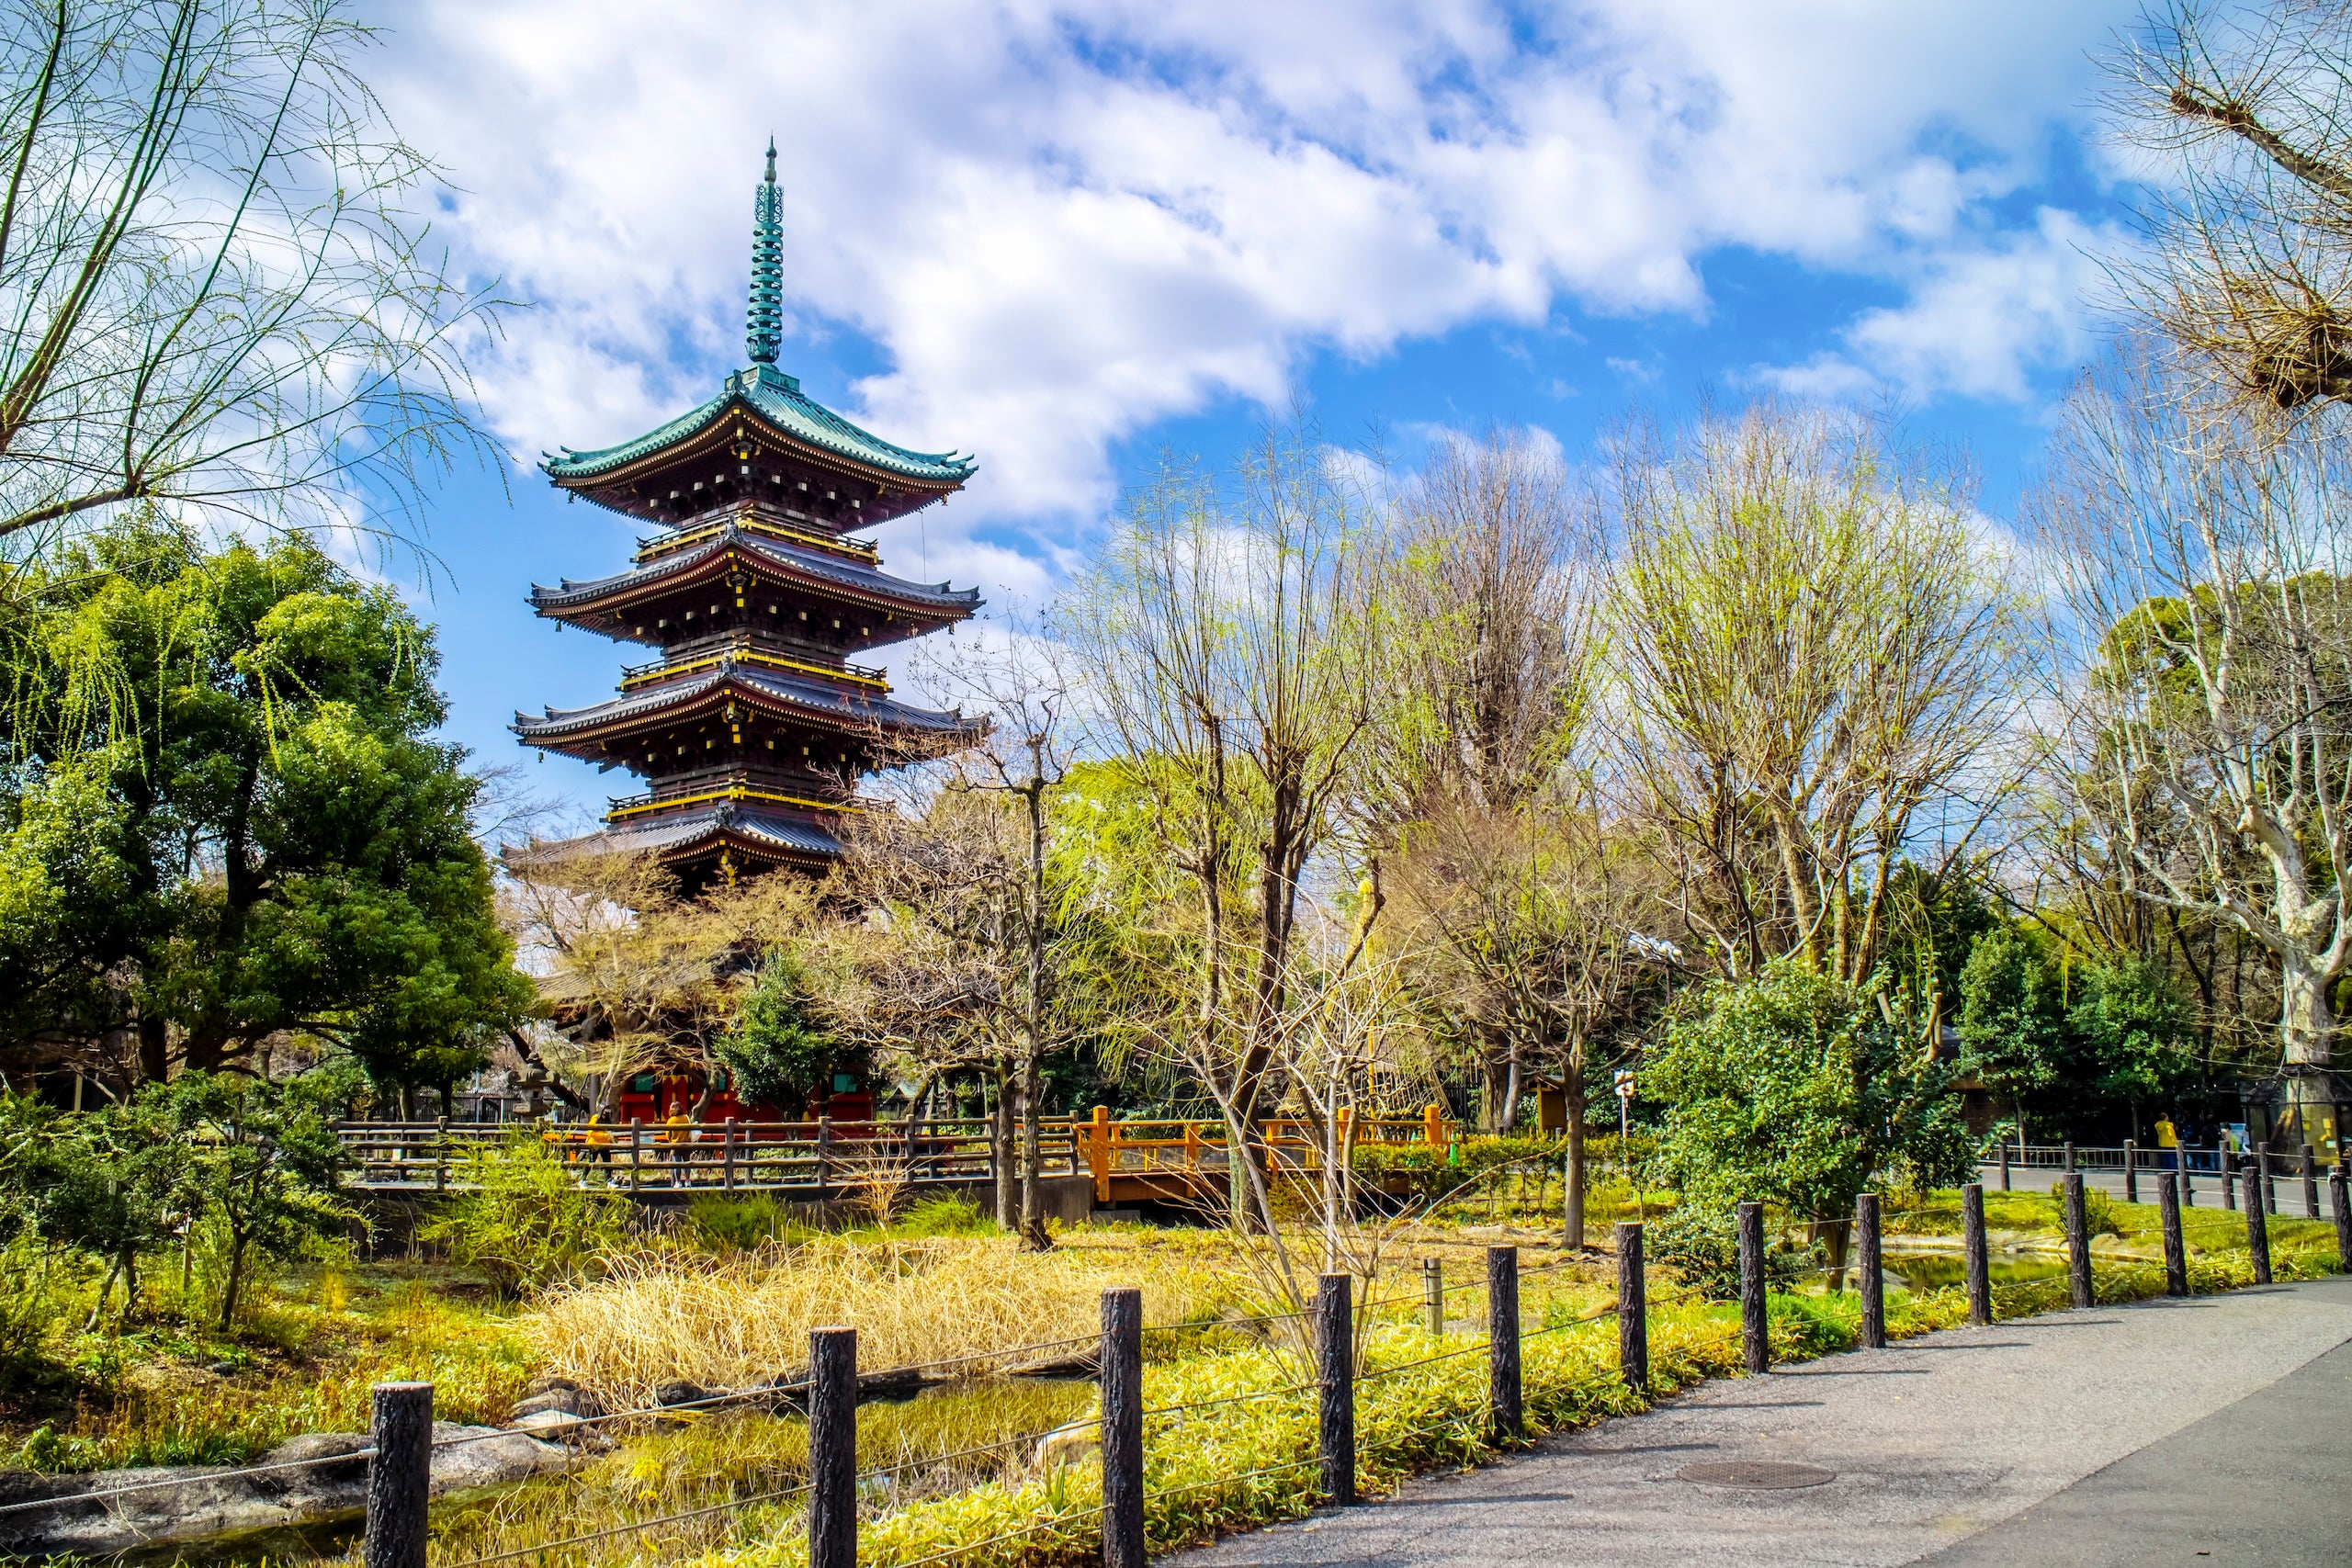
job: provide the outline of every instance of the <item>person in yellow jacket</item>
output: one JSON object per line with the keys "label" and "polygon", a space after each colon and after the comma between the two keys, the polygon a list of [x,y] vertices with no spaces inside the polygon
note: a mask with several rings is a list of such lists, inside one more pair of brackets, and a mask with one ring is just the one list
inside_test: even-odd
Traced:
{"label": "person in yellow jacket", "polygon": [[609,1131],[603,1125],[601,1116],[592,1113],[579,1140],[586,1152],[586,1160],[609,1168],[612,1156],[612,1139]]}
{"label": "person in yellow jacket", "polygon": [[2156,1141],[2160,1153],[2160,1168],[2167,1170],[2177,1168],[2179,1142],[2176,1127],[2168,1116],[2160,1116],[2155,1123]]}
{"label": "person in yellow jacket", "polygon": [[693,1136],[693,1120],[682,1107],[673,1111],[664,1122],[663,1141],[670,1145],[669,1158],[673,1168],[672,1186],[684,1185],[687,1179],[686,1167],[691,1156],[690,1146]]}

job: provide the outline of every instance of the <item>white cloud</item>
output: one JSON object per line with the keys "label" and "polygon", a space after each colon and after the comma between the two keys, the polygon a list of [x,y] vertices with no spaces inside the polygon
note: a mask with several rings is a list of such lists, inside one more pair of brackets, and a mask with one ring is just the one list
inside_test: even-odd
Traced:
{"label": "white cloud", "polygon": [[1892,385],[1918,399],[1945,393],[2022,402],[2030,396],[2033,373],[2078,363],[2089,349],[2091,326],[2106,276],[2098,258],[2118,254],[2130,241],[2112,228],[2093,229],[2070,213],[2043,208],[2033,229],[1942,254],[1928,264],[1904,305],[1869,310],[1847,329],[1845,352],[1820,355],[1799,366],[1761,369],[1757,378],[1795,395],[1830,399],[1855,397]]}
{"label": "white cloud", "polygon": [[486,406],[516,451],[619,440],[697,400],[739,357],[751,188],[769,130],[782,148],[793,307],[865,333],[886,357],[845,410],[908,445],[978,450],[983,474],[949,512],[926,514],[932,572],[1035,594],[1059,569],[1054,552],[1109,496],[1108,446],[1151,423],[1232,395],[1280,403],[1300,354],[1321,344],[1363,357],[1476,320],[1538,322],[1565,298],[1590,310],[1704,312],[1698,257],[1742,244],[1822,266],[1923,277],[1913,302],[1857,321],[1844,361],[1783,377],[1884,376],[1926,388],[2005,396],[2064,339],[2064,215],[2045,215],[2033,233],[1921,261],[1918,246],[1947,243],[1973,205],[2023,181],[2049,126],[2080,101],[2084,51],[2131,13],[2130,2],[1892,6],[1860,0],[1593,0],[1531,13],[1477,0],[1364,0],[1352,6],[1144,0],[659,5],[620,0],[422,0],[403,16],[383,85],[401,124],[447,162],[457,191],[446,234],[468,263],[534,303],[481,359]]}

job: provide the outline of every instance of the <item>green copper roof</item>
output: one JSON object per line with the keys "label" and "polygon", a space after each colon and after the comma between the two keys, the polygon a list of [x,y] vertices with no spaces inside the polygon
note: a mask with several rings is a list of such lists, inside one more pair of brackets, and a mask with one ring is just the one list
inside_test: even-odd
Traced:
{"label": "green copper roof", "polygon": [[766,365],[755,365],[730,376],[722,393],[686,414],[629,442],[602,449],[543,454],[541,468],[556,480],[591,479],[701,433],[739,401],[788,435],[875,468],[909,478],[947,484],[961,484],[977,469],[977,459],[950,453],[927,454],[910,451],[872,434],[805,395],[796,378]]}
{"label": "green copper roof", "polygon": [[916,453],[873,435],[803,394],[797,378],[775,368],[782,331],[781,208],[771,140],[765,176],[755,194],[753,249],[747,322],[747,347],[752,365],[729,378],[721,394],[684,415],[631,441],[594,451],[565,449],[542,455],[542,469],[557,481],[590,479],[700,434],[739,402],[790,436],[865,466],[914,479],[951,485],[963,483],[977,468],[976,459],[949,453]]}

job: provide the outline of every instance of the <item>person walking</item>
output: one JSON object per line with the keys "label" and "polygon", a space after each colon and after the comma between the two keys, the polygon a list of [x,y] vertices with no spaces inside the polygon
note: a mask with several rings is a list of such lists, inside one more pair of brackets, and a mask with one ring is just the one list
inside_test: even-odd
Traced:
{"label": "person walking", "polygon": [[2155,1123],[2156,1141],[2159,1150],[2159,1166],[2164,1170],[2175,1170],[2178,1165],[2179,1140],[2176,1126],[2167,1114],[2159,1116]]}

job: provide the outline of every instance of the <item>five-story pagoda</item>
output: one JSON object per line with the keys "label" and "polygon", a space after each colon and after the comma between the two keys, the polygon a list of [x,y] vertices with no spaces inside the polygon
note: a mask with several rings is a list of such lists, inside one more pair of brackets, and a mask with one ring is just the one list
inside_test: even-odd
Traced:
{"label": "five-story pagoda", "polygon": [[617,639],[658,646],[661,658],[625,671],[618,697],[591,707],[515,716],[522,743],[643,775],[650,789],[613,802],[605,831],[542,852],[655,852],[691,886],[781,863],[819,868],[841,850],[834,829],[860,776],[930,742],[952,741],[967,721],[893,701],[884,676],[853,659],[968,618],[980,603],[976,592],[908,581],[881,572],[875,547],[847,531],[908,514],[959,490],[976,468],[970,457],[913,452],[877,438],[812,400],[775,365],[781,336],[781,220],[773,143],[757,193],[748,331],[750,366],[729,377],[718,396],[646,435],[605,449],[549,454],[541,466],[557,488],[659,526],[621,574],[532,591],[536,613]]}

